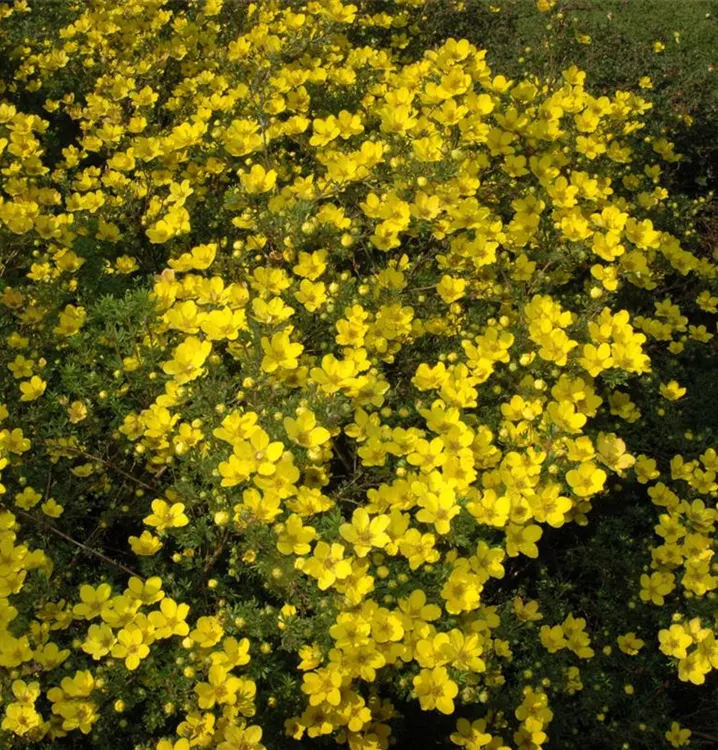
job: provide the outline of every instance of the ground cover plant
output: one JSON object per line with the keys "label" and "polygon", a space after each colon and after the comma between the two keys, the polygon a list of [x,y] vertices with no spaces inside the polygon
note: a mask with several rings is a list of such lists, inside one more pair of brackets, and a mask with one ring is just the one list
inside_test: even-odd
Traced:
{"label": "ground cover plant", "polygon": [[[3,747],[253,750],[344,745],[353,750],[411,746],[516,749],[715,747],[718,656],[716,325],[718,310],[714,145],[706,135],[716,122],[710,40],[718,38],[709,2],[644,16],[649,3],[267,2],[140,0],[39,3],[0,4],[0,738]],[[642,43],[648,55],[606,62],[606,50]]]}

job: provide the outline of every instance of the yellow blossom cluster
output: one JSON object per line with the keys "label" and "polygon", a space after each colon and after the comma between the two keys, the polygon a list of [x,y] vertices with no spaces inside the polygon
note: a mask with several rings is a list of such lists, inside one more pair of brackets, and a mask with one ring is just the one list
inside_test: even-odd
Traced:
{"label": "yellow blossom cluster", "polygon": [[[672,361],[714,343],[718,302],[716,258],[679,236],[683,214],[672,210],[660,176],[681,158],[665,134],[651,128],[651,101],[632,91],[592,92],[585,72],[572,65],[555,77],[510,79],[491,70],[485,51],[460,38],[408,57],[393,29],[411,34],[421,1],[403,0],[382,12],[368,2],[251,3],[239,10],[217,1],[123,0],[73,5],[73,19],[43,44],[26,43],[11,79],[0,82],[0,335],[0,686],[3,742],[73,746],[77,732],[108,748],[122,734],[152,750],[262,750],[267,733],[308,745],[326,734],[353,750],[386,750],[403,704],[457,718],[450,742],[466,749],[535,750],[550,742],[555,702],[583,690],[581,669],[611,652],[599,628],[573,601],[554,607],[520,597],[562,533],[599,523],[629,485],[656,530],[618,605],[661,614],[653,631],[630,624],[610,636],[622,655],[640,659],[649,650],[682,681],[700,685],[718,665],[717,625],[704,607],[718,588],[716,521],[718,459],[712,446],[668,459],[641,430],[647,412],[678,410],[692,395]],[[535,650],[535,674],[516,673],[528,642]],[[28,94],[43,97],[42,116],[20,106]],[[676,722],[664,738],[680,744],[688,737]],[[548,662],[560,677],[541,673]]]}

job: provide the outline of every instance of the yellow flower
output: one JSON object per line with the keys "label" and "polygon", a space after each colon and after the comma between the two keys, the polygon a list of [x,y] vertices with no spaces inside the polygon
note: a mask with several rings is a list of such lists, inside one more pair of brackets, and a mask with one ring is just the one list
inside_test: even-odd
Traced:
{"label": "yellow flower", "polygon": [[217,617],[209,616],[204,616],[199,618],[194,629],[190,632],[190,637],[196,644],[202,648],[209,648],[219,642],[225,632]]}
{"label": "yellow flower", "polygon": [[388,544],[391,538],[385,533],[390,523],[389,515],[382,514],[371,518],[365,508],[356,508],[352,515],[352,522],[343,524],[339,527],[339,532],[343,539],[353,545],[355,554],[359,557],[364,557],[374,548],[382,548]]}
{"label": "yellow flower", "polygon": [[176,227],[169,221],[161,219],[146,230],[145,234],[152,244],[163,244],[173,237],[176,233]]}
{"label": "yellow flower", "polygon": [[172,740],[163,739],[158,742],[155,750],[191,750],[191,746],[189,740],[185,738],[181,738],[174,742],[170,741]]}
{"label": "yellow flower", "polygon": [[536,621],[542,619],[543,615],[539,611],[539,603],[536,601],[529,601],[524,603],[521,597],[515,597],[513,603],[514,611],[519,620],[526,622]]}
{"label": "yellow flower", "polygon": [[316,546],[312,557],[306,560],[301,568],[302,572],[316,579],[318,587],[323,591],[329,588],[338,580],[342,580],[348,577],[352,573],[351,561],[344,558],[344,546],[337,543],[329,544],[321,540]]}
{"label": "yellow flower", "polygon": [[99,585],[96,589],[87,584],[80,586],[80,595],[81,603],[75,605],[73,609],[73,614],[84,619],[90,620],[100,615],[104,604],[110,597],[112,593],[110,585],[105,583]]}
{"label": "yellow flower", "polygon": [[87,417],[88,411],[87,407],[82,401],[74,401],[69,406],[67,410],[70,423],[72,424],[76,424],[82,421]]}
{"label": "yellow flower", "polygon": [[299,291],[294,294],[295,299],[302,304],[310,312],[316,312],[327,300],[325,284],[321,282],[313,283],[307,279],[303,279],[300,283],[299,287]]}
{"label": "yellow flower", "polygon": [[82,649],[91,656],[94,660],[98,660],[109,653],[117,641],[113,630],[107,625],[103,623],[99,625],[94,624],[89,627],[86,640],[82,644]]}
{"label": "yellow flower", "polygon": [[35,366],[35,361],[32,359],[28,359],[21,355],[17,355],[14,360],[14,361],[8,364],[8,368],[16,379],[27,378],[32,377]]}
{"label": "yellow flower", "polygon": [[611,348],[609,344],[604,342],[597,347],[591,344],[584,345],[583,350],[583,356],[579,361],[582,366],[592,377],[595,377],[605,370],[609,369],[613,364],[613,359],[611,355]]}
{"label": "yellow flower", "polygon": [[431,669],[422,669],[419,675],[413,679],[414,694],[419,700],[422,710],[430,710],[435,708],[445,714],[452,714],[455,708],[453,699],[458,695],[458,685],[451,680],[445,667],[435,667]]}
{"label": "yellow flower", "polygon": [[466,281],[460,278],[456,278],[449,275],[443,275],[437,287],[437,292],[444,303],[448,305],[463,297],[465,293],[466,285]]}
{"label": "yellow flower", "polygon": [[296,419],[285,417],[283,423],[288,436],[292,441],[305,448],[312,448],[322,445],[328,441],[331,436],[328,430],[321,426],[317,426],[317,422],[316,417],[312,411],[305,410],[300,413]]}
{"label": "yellow flower", "polygon": [[287,522],[280,527],[277,544],[277,548],[279,552],[285,555],[293,554],[300,555],[304,555],[308,554],[311,548],[309,543],[316,537],[316,530],[311,526],[303,526],[301,515],[293,514],[287,518]]}
{"label": "yellow flower", "polygon": [[324,119],[317,118],[312,122],[313,133],[309,142],[311,146],[319,147],[323,147],[339,136],[342,131],[339,123],[336,117],[332,115]]}
{"label": "yellow flower", "polygon": [[665,734],[666,738],[674,748],[679,748],[688,744],[692,733],[689,729],[682,728],[678,722],[672,722],[671,727]]}
{"label": "yellow flower", "polygon": [[177,383],[182,384],[192,381],[204,373],[202,366],[212,350],[211,342],[201,340],[194,336],[190,336],[174,350],[173,359],[163,364],[163,371],[167,374],[173,376]]}
{"label": "yellow flower", "polygon": [[309,701],[310,705],[315,706],[325,702],[332,706],[338,706],[340,702],[341,698],[340,688],[343,680],[341,671],[335,665],[312,672],[308,672],[303,675],[302,691],[309,696]]}
{"label": "yellow flower", "polygon": [[261,365],[263,371],[270,373],[275,372],[278,368],[289,369],[294,369],[298,367],[298,358],[301,354],[304,348],[302,344],[289,341],[289,332],[285,330],[273,335],[271,341],[266,337],[261,337],[261,344],[264,354]]}
{"label": "yellow flower", "polygon": [[411,571],[416,570],[426,563],[430,564],[437,561],[441,555],[434,547],[436,539],[434,535],[430,533],[422,534],[418,529],[412,528],[402,535],[399,541],[399,547],[402,555],[408,559]]}
{"label": "yellow flower", "polygon": [[637,655],[641,648],[645,645],[644,641],[636,637],[636,633],[630,632],[623,635],[618,636],[617,641],[619,647],[621,651],[629,655],[633,656]]}
{"label": "yellow flower", "polygon": [[266,750],[265,746],[260,742],[263,732],[261,727],[254,725],[244,726],[230,725],[224,732],[224,741],[217,745],[217,750],[235,750],[235,748],[241,748],[244,750]]}
{"label": "yellow flower", "polygon": [[645,574],[641,575],[640,581],[641,585],[640,596],[641,600],[645,602],[651,602],[658,606],[664,605],[664,597],[673,591],[675,587],[675,576],[671,573],[655,572],[650,575]]}
{"label": "yellow flower", "polygon": [[193,270],[206,270],[214,261],[218,247],[217,243],[210,243],[194,247],[190,253],[184,253],[177,259],[168,261],[170,267],[177,272],[181,272]]}
{"label": "yellow flower", "polygon": [[552,422],[565,432],[573,434],[579,433],[587,420],[586,415],[576,411],[575,405],[568,401],[562,401],[560,402],[550,402],[547,408],[547,412]]}
{"label": "yellow flower", "polygon": [[543,625],[540,630],[539,635],[542,645],[547,649],[549,653],[555,653],[567,647],[568,645],[563,628],[559,625],[551,626],[547,625]]}
{"label": "yellow flower", "polygon": [[311,253],[303,252],[299,253],[298,262],[292,269],[295,274],[311,281],[315,281],[323,274],[327,267],[327,260],[328,254],[326,250],[319,250]]}
{"label": "yellow flower", "polygon": [[573,493],[579,497],[587,497],[601,491],[607,478],[606,472],[598,468],[593,462],[589,461],[581,464],[577,469],[573,469],[567,472],[565,478]]}
{"label": "yellow flower", "polygon": [[241,684],[239,679],[229,674],[225,668],[216,664],[210,667],[208,675],[208,682],[201,682],[195,685],[194,689],[198,696],[198,704],[200,708],[211,709],[217,704],[228,704],[233,705],[236,701],[236,694]]}
{"label": "yellow flower", "polygon": [[255,164],[248,173],[240,170],[239,173],[240,181],[243,187],[248,194],[259,194],[272,190],[276,184],[277,172],[273,169],[266,171],[264,167],[259,164]]}
{"label": "yellow flower", "polygon": [[117,642],[112,648],[111,652],[113,657],[118,658],[123,658],[126,668],[131,671],[136,670],[142,659],[146,658],[149,654],[150,650],[148,645],[144,642],[142,630],[136,625],[132,624],[127,624],[117,635]]}
{"label": "yellow flower", "polygon": [[59,319],[59,323],[53,330],[53,332],[65,337],[70,337],[76,334],[85,323],[87,316],[85,308],[81,307],[76,307],[72,305],[67,305],[64,310],[60,313]]}
{"label": "yellow flower", "polygon": [[323,658],[321,647],[317,643],[303,646],[299,650],[298,654],[301,660],[297,668],[303,671],[312,670],[322,662]]}
{"label": "yellow flower", "polygon": [[474,610],[478,608],[483,584],[478,576],[463,568],[455,568],[440,591],[441,596],[445,601],[445,610],[451,614],[457,614]]}
{"label": "yellow flower", "polygon": [[674,623],[667,629],[660,630],[658,634],[660,644],[659,648],[665,655],[681,659],[685,659],[687,655],[687,649],[693,644],[693,639],[682,624],[678,623]]}
{"label": "yellow flower", "polygon": [[[468,750],[477,750],[490,744],[492,740],[492,735],[485,731],[487,727],[487,723],[485,719],[478,719],[471,722],[467,719],[461,718],[457,720],[456,728],[456,732],[449,735],[451,740],[456,746],[464,747]],[[538,3],[545,2],[555,2],[555,0],[538,0]]]}
{"label": "yellow flower", "polygon": [[541,527],[536,524],[530,524],[526,526],[510,523],[506,529],[506,552],[511,557],[515,557],[522,554],[532,558],[538,558],[538,548],[536,543],[541,538],[543,531]]}
{"label": "yellow flower", "polygon": [[662,396],[669,401],[676,401],[683,397],[687,393],[687,388],[682,387],[677,381],[673,380],[666,384],[660,383],[659,389]]}
{"label": "yellow flower", "polygon": [[28,486],[23,489],[23,492],[15,494],[15,505],[26,511],[36,506],[42,498],[42,494],[36,491],[32,487]]}
{"label": "yellow flower", "polygon": [[41,509],[44,514],[52,518],[58,518],[63,514],[64,510],[63,506],[59,504],[52,498],[41,505]]}
{"label": "yellow flower", "polygon": [[460,509],[456,501],[455,493],[450,487],[446,486],[441,488],[438,492],[428,491],[424,489],[418,491],[420,509],[416,515],[416,519],[422,523],[433,524],[436,532],[443,535],[449,533],[451,529],[451,520],[460,513]]}
{"label": "yellow flower", "polygon": [[152,514],[144,518],[143,522],[147,525],[154,527],[160,532],[170,528],[179,528],[185,526],[190,522],[184,511],[185,507],[183,503],[174,503],[171,505],[163,500],[159,499],[152,502]]}
{"label": "yellow flower", "polygon": [[18,349],[26,349],[29,345],[29,339],[21,336],[16,332],[9,335],[7,339],[8,344],[11,348]]}
{"label": "yellow flower", "polygon": [[150,612],[148,619],[155,629],[155,637],[160,639],[176,635],[184,637],[188,635],[189,631],[189,626],[185,621],[189,611],[189,606],[186,604],[179,604],[168,597],[164,597],[160,603],[160,607],[159,611]]}
{"label": "yellow flower", "polygon": [[13,702],[6,705],[5,714],[2,723],[2,729],[13,733],[21,737],[42,724],[42,717],[35,709],[33,705],[29,705],[24,703]]}
{"label": "yellow flower", "polygon": [[28,705],[33,705],[39,696],[40,694],[40,687],[38,682],[25,683],[23,680],[18,679],[13,681],[11,686],[12,692],[18,702]]}
{"label": "yellow flower", "polygon": [[129,536],[129,542],[133,552],[137,555],[142,556],[151,556],[157,553],[163,545],[159,538],[152,535],[149,531],[145,530],[139,537],[133,536]]}
{"label": "yellow flower", "polygon": [[124,255],[118,257],[115,261],[115,269],[117,273],[128,275],[139,269],[139,265],[135,257]]}
{"label": "yellow flower", "polygon": [[164,598],[164,593],[161,589],[162,585],[161,577],[153,576],[144,581],[136,577],[131,577],[128,582],[128,588],[125,590],[124,595],[145,605],[156,603]]}
{"label": "yellow flower", "polygon": [[29,381],[24,381],[20,383],[20,389],[22,394],[19,400],[26,402],[33,401],[37,399],[46,391],[47,383],[37,376],[33,376]]}

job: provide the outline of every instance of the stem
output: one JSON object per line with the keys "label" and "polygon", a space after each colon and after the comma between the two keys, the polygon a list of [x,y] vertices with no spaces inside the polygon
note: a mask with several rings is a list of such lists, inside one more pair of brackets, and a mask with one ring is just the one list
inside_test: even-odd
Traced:
{"label": "stem", "polygon": [[228,540],[228,536],[226,533],[219,542],[214,552],[204,565],[204,571],[206,577],[210,572],[225,549]]}
{"label": "stem", "polygon": [[347,471],[349,476],[351,476],[353,472],[352,468],[347,459],[339,448],[335,446],[335,453]]}
{"label": "stem", "polygon": [[334,497],[334,501],[337,502],[341,501],[350,503],[358,506],[361,504],[345,496],[346,491],[353,486],[364,476],[363,472],[354,472],[354,478],[350,481],[339,488],[338,494]]}
{"label": "stem", "polygon": [[[111,462],[76,448],[69,447],[65,449],[75,452],[78,455],[88,459],[89,460],[97,461],[129,480],[158,495],[162,495],[163,493],[152,486],[124,471]],[[155,476],[159,477],[162,470]]]}
{"label": "stem", "polygon": [[[85,546],[91,544],[100,534],[102,530],[102,526],[98,525],[84,542]],[[81,556],[83,550],[79,549],[70,562],[65,570],[66,573],[68,573],[74,568]]]}
{"label": "stem", "polygon": [[130,575],[138,578],[144,581],[143,577],[133,570],[76,540],[64,533],[48,522],[43,519],[36,518],[30,514],[18,509],[13,509],[13,512],[44,527],[69,543],[73,544],[87,553],[94,555]]}
{"label": "stem", "polygon": [[431,285],[423,287],[418,287],[405,290],[408,292],[422,292],[432,290],[436,288],[436,284],[432,285]]}

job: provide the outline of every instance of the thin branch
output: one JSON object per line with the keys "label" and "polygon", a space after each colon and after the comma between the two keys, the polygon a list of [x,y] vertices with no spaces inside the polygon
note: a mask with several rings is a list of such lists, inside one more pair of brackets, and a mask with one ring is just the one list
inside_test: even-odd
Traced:
{"label": "thin branch", "polygon": [[26,512],[15,508],[12,512],[40,525],[66,541],[78,547],[87,553],[93,555],[114,566],[126,573],[137,578],[144,581],[143,577],[133,570],[76,540],[67,535],[45,520],[37,518]]}
{"label": "thin branch", "polygon": [[[100,463],[129,480],[156,494],[161,496],[163,494],[161,491],[128,473],[111,462],[102,458],[73,447],[64,448],[62,449],[71,451],[89,460],[96,461]],[[161,476],[161,470],[156,476]]]}
{"label": "thin branch", "polygon": [[436,284],[435,284],[423,287],[418,287],[405,290],[408,292],[422,292],[432,290],[436,288]]}
{"label": "thin branch", "polygon": [[350,476],[351,476],[353,470],[347,459],[341,450],[335,444],[335,453],[337,457],[338,457]]}
{"label": "thin branch", "polygon": [[204,565],[204,573],[207,577],[219,558],[225,550],[229,537],[226,533],[218,543],[216,549]]}
{"label": "thin branch", "polygon": [[342,497],[344,496],[340,495],[335,498],[335,502],[343,502],[348,503],[354,505],[360,508],[362,504],[357,501],[347,497]]}
{"label": "thin branch", "polygon": [[52,484],[52,470],[49,470],[44,495],[44,500],[47,501],[50,496],[50,491]]}
{"label": "thin branch", "polygon": [[[83,549],[78,549],[65,570],[67,574],[75,567],[82,555]],[[89,546],[89,544],[93,543],[103,530],[102,526],[98,525],[84,542],[84,545]]]}

